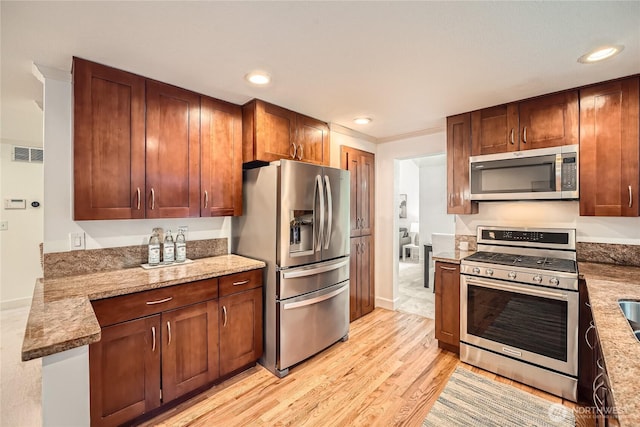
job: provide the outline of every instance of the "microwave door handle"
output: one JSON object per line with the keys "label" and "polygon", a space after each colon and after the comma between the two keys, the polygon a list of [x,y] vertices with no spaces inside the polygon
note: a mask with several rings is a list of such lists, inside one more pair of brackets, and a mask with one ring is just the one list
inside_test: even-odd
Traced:
{"label": "microwave door handle", "polygon": [[[324,234],[325,211],[324,194],[324,190],[321,177],[320,175],[316,175],[316,197],[319,197],[320,206],[319,209],[320,213],[319,228],[317,236],[317,240],[315,252],[320,251],[322,247],[322,242]],[[315,204],[315,197],[314,202]]]}
{"label": "microwave door handle", "polygon": [[325,183],[325,187],[327,198],[327,226],[325,240],[325,244],[324,249],[327,250],[329,249],[330,240],[331,240],[333,208],[331,187],[329,178],[326,174],[324,177]]}
{"label": "microwave door handle", "polygon": [[562,158],[562,154],[558,153],[559,154],[556,154],[555,170],[556,174],[555,173],[556,186],[555,191],[562,191],[562,169],[563,163]]}

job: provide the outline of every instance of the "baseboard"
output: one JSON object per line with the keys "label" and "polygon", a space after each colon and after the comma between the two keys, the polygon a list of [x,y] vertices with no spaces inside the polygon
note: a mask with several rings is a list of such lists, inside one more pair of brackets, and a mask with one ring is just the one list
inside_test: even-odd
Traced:
{"label": "baseboard", "polygon": [[395,310],[396,308],[396,303],[398,299],[392,300],[385,298],[380,297],[376,297],[375,302],[375,306],[390,310]]}
{"label": "baseboard", "polygon": [[0,304],[0,310],[6,310],[28,306],[30,305],[31,301],[31,297],[23,297],[25,298],[20,298],[16,299],[1,301]]}

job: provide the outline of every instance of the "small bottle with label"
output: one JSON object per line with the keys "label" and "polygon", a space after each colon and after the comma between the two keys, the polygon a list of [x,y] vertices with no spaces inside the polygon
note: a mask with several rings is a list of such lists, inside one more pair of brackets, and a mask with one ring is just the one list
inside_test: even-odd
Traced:
{"label": "small bottle with label", "polygon": [[157,233],[155,231],[150,238],[148,248],[148,265],[153,266],[160,264],[160,239]]}
{"label": "small bottle with label", "polygon": [[164,242],[163,249],[163,264],[169,264],[174,262],[175,258],[174,259],[175,253],[175,246],[173,238],[171,234],[171,230],[167,230]]}
{"label": "small bottle with label", "polygon": [[186,261],[186,239],[182,229],[179,229],[178,236],[177,234],[175,245],[175,252],[176,262],[182,262]]}

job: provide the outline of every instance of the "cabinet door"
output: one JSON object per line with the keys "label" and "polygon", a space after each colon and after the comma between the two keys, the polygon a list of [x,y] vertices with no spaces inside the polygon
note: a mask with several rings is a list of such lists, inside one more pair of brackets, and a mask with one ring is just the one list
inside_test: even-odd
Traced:
{"label": "cabinet door", "polygon": [[219,377],[219,351],[217,333],[218,306],[215,300],[197,304],[169,311],[162,313],[162,378],[163,402],[168,402],[193,390],[212,382]]}
{"label": "cabinet door", "polygon": [[150,411],[160,405],[160,314],[103,328],[101,340],[89,346],[90,386],[90,412],[92,426],[109,426],[118,425]]}
{"label": "cabinet door", "polygon": [[139,76],[74,57],[73,66],[74,96],[74,220],[123,219],[144,218],[145,212],[145,79]]}
{"label": "cabinet door", "polygon": [[220,298],[219,302],[220,308],[220,321],[219,325],[221,354],[220,361],[220,374],[225,375],[257,361],[263,352],[262,287]]}
{"label": "cabinet door", "polygon": [[242,112],[240,107],[232,104],[206,97],[201,97],[201,153],[200,157],[201,173],[200,217],[214,216],[240,216],[242,212]]}
{"label": "cabinet door", "polygon": [[329,155],[330,143],[329,128],[327,124],[321,121],[302,115],[297,115],[296,124],[296,159],[303,161],[320,165],[329,165]]}
{"label": "cabinet door", "polygon": [[275,161],[281,159],[294,158],[297,150],[295,143],[295,139],[296,113],[294,112],[262,101],[256,100],[255,109],[255,160],[259,160],[267,162]]}
{"label": "cabinet door", "polygon": [[581,401],[588,402],[590,406],[594,404],[592,395],[593,381],[595,378],[595,360],[594,356],[595,340],[595,327],[591,310],[585,280],[579,281],[579,327],[578,336],[579,340],[578,347],[578,396]]}
{"label": "cabinet door", "polygon": [[368,235],[373,233],[374,222],[374,218],[375,162],[375,156],[371,153],[366,152],[349,147],[341,146],[341,168],[350,171],[350,237],[356,237],[362,235]]}
{"label": "cabinet door", "polygon": [[434,279],[435,293],[435,336],[439,341],[459,349],[460,311],[460,271],[458,265],[436,262]]}
{"label": "cabinet door", "polygon": [[151,80],[147,80],[147,116],[146,161],[146,218],[170,218],[198,217],[200,213],[200,169],[199,164],[200,148],[200,96],[192,92]]}
{"label": "cabinet door", "polygon": [[470,201],[469,166],[469,158],[471,147],[471,113],[447,117],[447,190],[448,194],[447,209],[447,213],[452,214],[471,214],[479,212],[477,202]]}
{"label": "cabinet door", "polygon": [[375,306],[374,262],[373,236],[368,235],[356,238],[351,238],[350,261],[350,321],[353,321],[374,310]]}
{"label": "cabinet door", "polygon": [[580,91],[580,216],[639,216],[639,188],[640,184],[639,155],[639,79],[636,77],[589,87]]}
{"label": "cabinet door", "polygon": [[373,247],[373,239],[371,235],[367,235],[360,238],[361,243],[359,259],[359,296],[360,294],[359,302],[361,309],[361,316],[370,313],[375,308],[375,297],[374,276],[373,272],[374,262],[373,256],[374,252]]}
{"label": "cabinet door", "polygon": [[508,104],[475,111],[471,113],[472,133],[472,155],[479,155],[500,153],[518,150],[518,108],[517,104]]}
{"label": "cabinet door", "polygon": [[578,124],[578,92],[574,90],[541,97],[519,103],[520,143],[520,150],[544,148],[563,145],[578,144],[579,129]]}

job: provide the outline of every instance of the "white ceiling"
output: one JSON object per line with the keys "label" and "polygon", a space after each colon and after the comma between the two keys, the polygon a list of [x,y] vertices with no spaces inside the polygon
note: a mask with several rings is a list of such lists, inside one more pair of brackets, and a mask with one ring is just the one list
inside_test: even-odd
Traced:
{"label": "white ceiling", "polygon": [[[40,142],[42,116],[34,100],[41,99],[42,88],[31,73],[31,62],[70,71],[72,55],[79,56],[239,104],[257,97],[320,119],[348,127],[383,141],[443,125],[445,116],[519,99],[640,72],[640,1],[616,2],[345,2],[59,2],[1,1],[2,139]],[[619,56],[598,64],[580,65],[576,58],[596,46],[613,43],[626,46]],[[250,87],[242,77],[254,68],[270,71],[274,82],[267,88]],[[374,118],[370,126],[356,125],[351,120],[360,114]]]}

